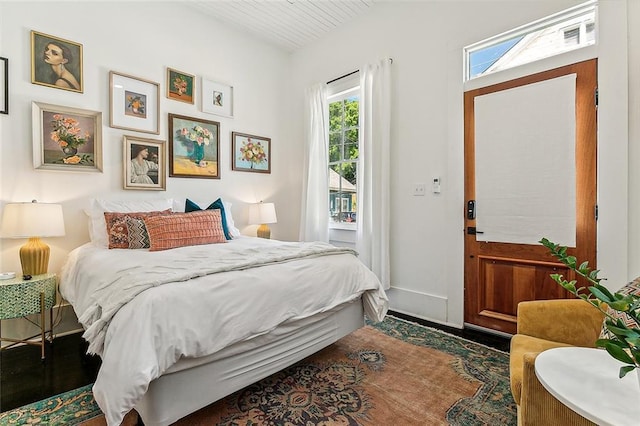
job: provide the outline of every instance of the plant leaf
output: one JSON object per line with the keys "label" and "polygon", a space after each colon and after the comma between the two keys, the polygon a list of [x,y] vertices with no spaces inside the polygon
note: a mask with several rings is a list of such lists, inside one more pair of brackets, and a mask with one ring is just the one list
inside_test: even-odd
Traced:
{"label": "plant leaf", "polygon": [[634,365],[630,365],[628,366],[624,366],[620,368],[619,373],[619,378],[623,378],[625,375],[631,371],[632,371],[637,367]]}

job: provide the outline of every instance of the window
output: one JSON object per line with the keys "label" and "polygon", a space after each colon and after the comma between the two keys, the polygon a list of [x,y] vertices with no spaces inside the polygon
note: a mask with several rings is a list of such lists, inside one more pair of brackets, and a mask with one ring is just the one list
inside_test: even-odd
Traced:
{"label": "window", "polygon": [[572,50],[595,44],[596,40],[596,1],[590,1],[527,25],[474,44],[464,49],[465,61],[465,81],[484,75],[560,54]]}
{"label": "window", "polygon": [[355,223],[357,216],[357,198],[356,191],[359,133],[359,87],[354,87],[329,96],[329,190],[329,202],[330,210],[329,214],[331,223]]}

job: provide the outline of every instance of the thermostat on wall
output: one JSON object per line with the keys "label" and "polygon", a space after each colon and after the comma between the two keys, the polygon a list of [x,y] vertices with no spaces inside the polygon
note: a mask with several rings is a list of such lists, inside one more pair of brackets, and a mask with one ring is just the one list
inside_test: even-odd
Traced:
{"label": "thermostat on wall", "polygon": [[7,272],[3,273],[0,273],[0,280],[4,280],[11,279],[15,278],[16,275],[15,272]]}

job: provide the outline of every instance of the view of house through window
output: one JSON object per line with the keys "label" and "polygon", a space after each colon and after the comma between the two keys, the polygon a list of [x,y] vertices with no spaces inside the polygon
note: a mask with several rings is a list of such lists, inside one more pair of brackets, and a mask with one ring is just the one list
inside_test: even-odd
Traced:
{"label": "view of house through window", "polygon": [[334,223],[355,223],[357,219],[357,201],[356,190],[358,151],[359,127],[359,110],[358,87],[345,92],[329,97],[329,197],[330,221]]}
{"label": "view of house through window", "polygon": [[596,1],[590,1],[524,26],[466,47],[464,51],[465,55],[465,81],[484,75],[549,57],[594,44],[596,40]]}

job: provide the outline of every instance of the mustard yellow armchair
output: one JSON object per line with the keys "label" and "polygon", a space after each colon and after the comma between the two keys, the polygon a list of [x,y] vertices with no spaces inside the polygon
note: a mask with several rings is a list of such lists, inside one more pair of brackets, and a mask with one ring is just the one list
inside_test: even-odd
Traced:
{"label": "mustard yellow armchair", "polygon": [[544,300],[521,302],[518,306],[517,334],[512,337],[510,349],[510,382],[512,393],[518,409],[518,426],[560,426],[565,425],[578,426],[595,424],[576,413],[561,403],[545,390],[535,375],[534,364],[536,356],[545,350],[557,347],[568,346],[594,347],[602,326],[603,314],[591,305],[580,299],[562,299],[558,300]]}

